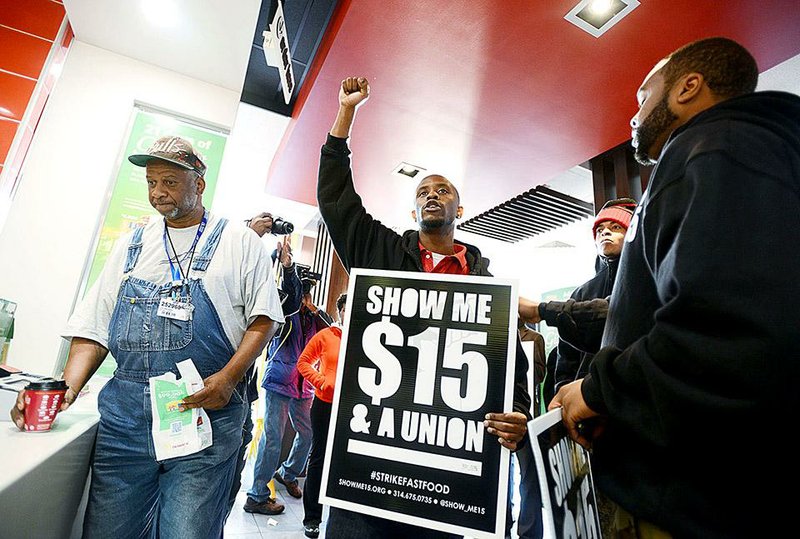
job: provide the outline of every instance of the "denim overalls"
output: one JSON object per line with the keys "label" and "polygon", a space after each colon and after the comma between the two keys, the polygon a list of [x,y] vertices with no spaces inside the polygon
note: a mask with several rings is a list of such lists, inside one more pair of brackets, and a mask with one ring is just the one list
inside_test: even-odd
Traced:
{"label": "denim overalls", "polygon": [[192,320],[183,321],[157,316],[160,297],[169,297],[174,289],[170,283],[161,285],[130,276],[142,250],[142,228],[136,229],[129,245],[123,278],[109,328],[109,349],[118,365],[113,377],[99,393],[98,406],[101,415],[92,468],[91,490],[84,526],[84,536],[93,539],[134,537],[187,538],[221,537],[246,411],[244,382],[237,385],[226,408],[207,412],[212,422],[213,445],[196,454],[156,462],[151,433],[151,407],[148,378],[171,371],[178,375],[175,363],[191,357],[203,378],[221,370],[234,354],[219,317],[204,288],[202,278],[216,249],[227,220],[222,219],[209,235],[200,254],[191,266],[189,283],[183,287],[183,297],[189,293],[194,307]]}

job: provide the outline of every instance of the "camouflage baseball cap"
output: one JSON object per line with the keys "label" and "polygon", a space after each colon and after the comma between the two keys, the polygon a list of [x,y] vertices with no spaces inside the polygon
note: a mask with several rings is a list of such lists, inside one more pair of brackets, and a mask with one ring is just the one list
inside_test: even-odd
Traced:
{"label": "camouflage baseball cap", "polygon": [[158,139],[149,147],[145,154],[134,154],[129,156],[128,159],[131,163],[137,166],[144,167],[151,159],[158,159],[175,164],[183,168],[197,172],[200,176],[204,176],[206,170],[206,166],[196,154],[191,144],[185,139],[175,136],[166,136]]}

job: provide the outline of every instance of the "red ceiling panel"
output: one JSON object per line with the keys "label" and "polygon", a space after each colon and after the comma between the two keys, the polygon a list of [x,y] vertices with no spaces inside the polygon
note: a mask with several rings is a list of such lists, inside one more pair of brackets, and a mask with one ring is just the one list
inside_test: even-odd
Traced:
{"label": "red ceiling panel", "polygon": [[5,164],[6,158],[10,147],[17,130],[18,125],[17,123],[0,118],[0,164]]}
{"label": "red ceiling panel", "polygon": [[23,116],[36,83],[37,82],[28,79],[0,71],[0,115],[8,118],[12,118],[16,120],[21,120]]}
{"label": "red ceiling panel", "polygon": [[688,41],[714,35],[724,35],[740,41],[755,54],[762,71],[800,52],[800,11],[795,0],[733,0],[723,3],[713,0],[647,0],[601,38],[595,38],[562,19],[578,0],[558,1],[421,0],[411,3],[401,0],[361,0],[348,3],[331,25],[335,35],[325,36],[331,43],[301,109],[296,111],[267,179],[267,192],[314,205],[318,152],[336,113],[338,84],[345,76],[366,75],[372,82],[372,99],[360,110],[352,142],[357,187],[374,212],[391,220],[405,218],[411,202],[409,182],[388,175],[401,160],[446,173],[460,188],[469,217],[547,180],[630,138],[629,118],[635,111],[635,90],[656,60]]}
{"label": "red ceiling panel", "polygon": [[54,41],[65,15],[64,5],[50,0],[0,0],[0,24],[39,36]]}
{"label": "red ceiling panel", "polygon": [[0,50],[4,51],[0,59],[0,69],[2,69],[33,78],[38,78],[51,47],[53,43],[4,27],[0,27]]}

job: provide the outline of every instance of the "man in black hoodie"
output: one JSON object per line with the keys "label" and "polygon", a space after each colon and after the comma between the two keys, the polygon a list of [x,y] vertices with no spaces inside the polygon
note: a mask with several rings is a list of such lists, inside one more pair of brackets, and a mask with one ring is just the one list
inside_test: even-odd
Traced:
{"label": "man in black hoodie", "polygon": [[[455,220],[461,217],[463,210],[458,192],[449,180],[439,175],[426,176],[417,187],[412,217],[418,224],[419,230],[408,230],[401,236],[372,217],[366,210],[354,186],[347,142],[357,109],[368,99],[370,90],[367,79],[350,77],[343,81],[339,93],[339,111],[321,154],[318,187],[319,209],[338,255],[347,271],[354,267],[436,273],[465,274],[489,276],[488,262],[476,247],[454,240]],[[339,509],[331,508],[326,534],[337,539],[354,538],[407,538],[421,539],[448,537],[452,535]],[[503,446],[513,451],[522,445],[526,435],[531,403],[527,388],[527,358],[518,341],[515,367],[514,412],[489,414],[485,423],[488,433],[496,436]]]}
{"label": "man in black hoodie", "polygon": [[562,406],[565,425],[577,442],[593,447],[593,469],[597,488],[620,505],[619,516],[627,516],[636,532],[653,525],[681,538],[781,537],[796,533],[796,494],[792,494],[800,475],[786,442],[793,424],[791,414],[800,407],[800,318],[798,285],[800,238],[800,97],[778,92],[754,92],[759,74],[754,58],[738,44],[723,38],[709,38],[686,45],[658,63],[638,90],[639,111],[630,122],[638,160],[656,163],[649,186],[635,213],[626,240],[601,348],[584,378],[561,388],[550,407]]}

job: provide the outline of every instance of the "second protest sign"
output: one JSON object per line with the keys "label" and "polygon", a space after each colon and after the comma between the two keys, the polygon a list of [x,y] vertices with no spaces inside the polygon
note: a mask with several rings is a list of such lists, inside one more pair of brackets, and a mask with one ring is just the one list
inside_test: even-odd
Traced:
{"label": "second protest sign", "polygon": [[347,324],[343,336],[322,484],[321,502],[332,506],[453,533],[481,537],[501,536],[505,522],[509,454],[483,426],[486,413],[511,411],[516,343],[516,282],[492,278],[354,269],[350,276]]}

